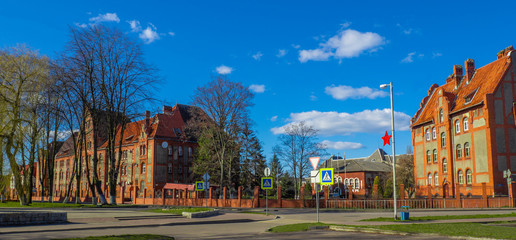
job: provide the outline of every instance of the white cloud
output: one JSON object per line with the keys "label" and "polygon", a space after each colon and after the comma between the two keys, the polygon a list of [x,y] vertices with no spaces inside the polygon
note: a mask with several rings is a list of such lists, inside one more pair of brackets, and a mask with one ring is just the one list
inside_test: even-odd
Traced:
{"label": "white cloud", "polygon": [[82,23],[75,23],[76,26],[80,28],[86,28],[88,25],[84,23],[80,24]]}
{"label": "white cloud", "polygon": [[278,116],[277,115],[272,117],[271,117],[270,121],[273,122],[277,121]]}
{"label": "white cloud", "polygon": [[417,52],[412,52],[408,54],[406,58],[405,56],[404,60],[403,58],[401,62],[404,63],[412,63],[414,61],[413,58],[413,57],[416,53]]}
{"label": "white cloud", "polygon": [[341,24],[340,24],[342,29],[348,28],[352,23],[348,21],[345,22]]}
{"label": "white cloud", "polygon": [[[291,113],[287,123],[284,126],[272,128],[271,131],[275,134],[282,134],[286,126],[295,123],[304,122],[318,130],[321,135],[329,136],[344,135],[348,135],[352,133],[369,132],[381,132],[391,128],[390,115],[390,108],[385,109],[365,110],[361,112],[352,113],[329,111],[331,112],[322,112],[314,110],[313,111],[297,113]],[[396,130],[401,131],[409,130],[410,122],[411,117],[403,112],[394,112]]]}
{"label": "white cloud", "polygon": [[284,49],[279,49],[278,52],[278,54],[276,54],[276,57],[280,58],[285,56],[286,55],[288,51]]}
{"label": "white cloud", "polygon": [[141,30],[141,26],[139,21],[135,20],[130,20],[132,21],[127,21],[128,24],[129,22],[132,32],[140,32]]}
{"label": "white cloud", "polygon": [[169,32],[167,33],[171,36],[175,36],[175,33],[173,32]]}
{"label": "white cloud", "polygon": [[261,93],[265,92],[265,85],[261,85],[253,84],[249,86],[249,89],[254,92],[257,93]]}
{"label": "white cloud", "polygon": [[313,92],[310,96],[310,100],[312,101],[316,101],[318,98]]}
{"label": "white cloud", "polygon": [[300,47],[300,45],[296,44],[291,44],[292,47],[296,49],[299,49]]}
{"label": "white cloud", "polygon": [[306,62],[310,60],[319,61],[323,61],[327,60],[331,57],[337,59],[357,57],[362,53],[366,51],[372,52],[373,51],[377,51],[379,47],[386,43],[383,37],[376,33],[370,32],[364,32],[364,33],[351,29],[347,29],[340,32],[323,43],[321,43],[319,48],[299,51],[299,62]]}
{"label": "white cloud", "polygon": [[115,22],[119,23],[120,21],[120,20],[116,13],[107,13],[105,14],[100,14],[96,17],[89,18],[89,21],[92,22],[96,23],[103,22]]}
{"label": "white cloud", "polygon": [[345,100],[349,98],[354,99],[359,99],[366,98],[373,99],[381,97],[385,97],[389,95],[387,92],[366,87],[354,88],[350,86],[341,85],[337,86],[332,85],[325,88],[325,93],[332,96],[334,99],[341,100]]}
{"label": "white cloud", "polygon": [[252,56],[255,60],[260,60],[263,55],[261,52],[258,52]]}
{"label": "white cloud", "polygon": [[222,65],[218,67],[217,66],[216,70],[219,74],[223,75],[230,74],[234,69],[230,67],[223,65]]}
{"label": "white cloud", "polygon": [[432,57],[435,58],[443,56],[442,55],[442,53],[437,52],[433,52],[435,53],[432,53]]}
{"label": "white cloud", "polygon": [[321,142],[321,145],[326,149],[345,150],[356,149],[360,149],[365,147],[363,144],[359,143],[351,142],[347,142],[337,141],[335,142],[327,140],[325,140]]}
{"label": "white cloud", "polygon": [[148,25],[150,25],[139,34],[139,38],[143,40],[146,44],[149,44],[156,40],[160,39],[159,35],[156,30],[157,30],[155,26],[151,24]]}

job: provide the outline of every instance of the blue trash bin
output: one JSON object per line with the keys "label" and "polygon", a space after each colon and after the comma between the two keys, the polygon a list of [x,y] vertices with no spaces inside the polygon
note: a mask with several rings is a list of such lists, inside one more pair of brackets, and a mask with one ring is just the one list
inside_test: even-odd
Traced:
{"label": "blue trash bin", "polygon": [[409,206],[401,206],[401,221],[404,221],[409,220]]}

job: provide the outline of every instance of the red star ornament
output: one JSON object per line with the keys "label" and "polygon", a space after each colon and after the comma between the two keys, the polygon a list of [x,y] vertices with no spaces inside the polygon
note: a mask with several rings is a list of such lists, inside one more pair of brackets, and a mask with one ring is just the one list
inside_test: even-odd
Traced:
{"label": "red star ornament", "polygon": [[380,138],[383,140],[383,146],[387,145],[386,144],[390,145],[390,138],[393,136],[389,135],[388,135],[387,131],[386,131],[384,136]]}

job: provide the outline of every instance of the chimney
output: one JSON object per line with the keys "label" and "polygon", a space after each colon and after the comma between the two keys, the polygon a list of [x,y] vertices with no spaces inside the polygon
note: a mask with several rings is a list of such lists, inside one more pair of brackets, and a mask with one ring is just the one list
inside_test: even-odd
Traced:
{"label": "chimney", "polygon": [[171,115],[172,113],[172,109],[173,109],[172,107],[163,105],[163,113],[167,115]]}
{"label": "chimney", "polygon": [[510,52],[515,49],[513,47],[512,45],[502,50],[497,53],[497,59],[499,59],[505,56]]}
{"label": "chimney", "polygon": [[473,76],[473,75],[475,71],[475,63],[473,59],[466,59],[465,62],[466,75],[465,76],[466,81],[469,82]]}
{"label": "chimney", "polygon": [[453,73],[450,80],[455,82],[455,88],[456,88],[460,85],[463,75],[463,70],[461,65],[454,65],[453,68]]}

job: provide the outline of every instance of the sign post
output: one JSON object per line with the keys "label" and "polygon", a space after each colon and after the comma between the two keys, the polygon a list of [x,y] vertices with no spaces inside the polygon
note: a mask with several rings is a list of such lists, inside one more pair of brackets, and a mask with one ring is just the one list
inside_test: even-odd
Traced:
{"label": "sign post", "polygon": [[209,182],[208,182],[210,178],[210,176],[207,172],[203,175],[203,179],[205,183],[205,192],[206,203],[205,205],[207,209],[208,197],[208,191],[207,191],[209,187]]}
{"label": "sign post", "polygon": [[261,188],[265,190],[266,190],[266,210],[266,215],[268,215],[268,199],[267,195],[268,191],[267,190],[269,189],[273,189],[273,178],[271,177],[262,177],[261,180]]}
{"label": "sign post", "polygon": [[317,171],[319,160],[320,162],[320,157],[310,157],[309,160],[311,163],[314,169],[311,173],[313,183],[314,183],[316,195],[316,207],[317,219],[317,223],[319,223],[319,190],[317,184],[319,181],[316,180],[319,173],[319,171]]}
{"label": "sign post", "polygon": [[[268,188],[266,188],[266,217],[268,214]],[[270,168],[267,167],[264,169],[264,173],[265,177],[269,177],[270,175]]]}

